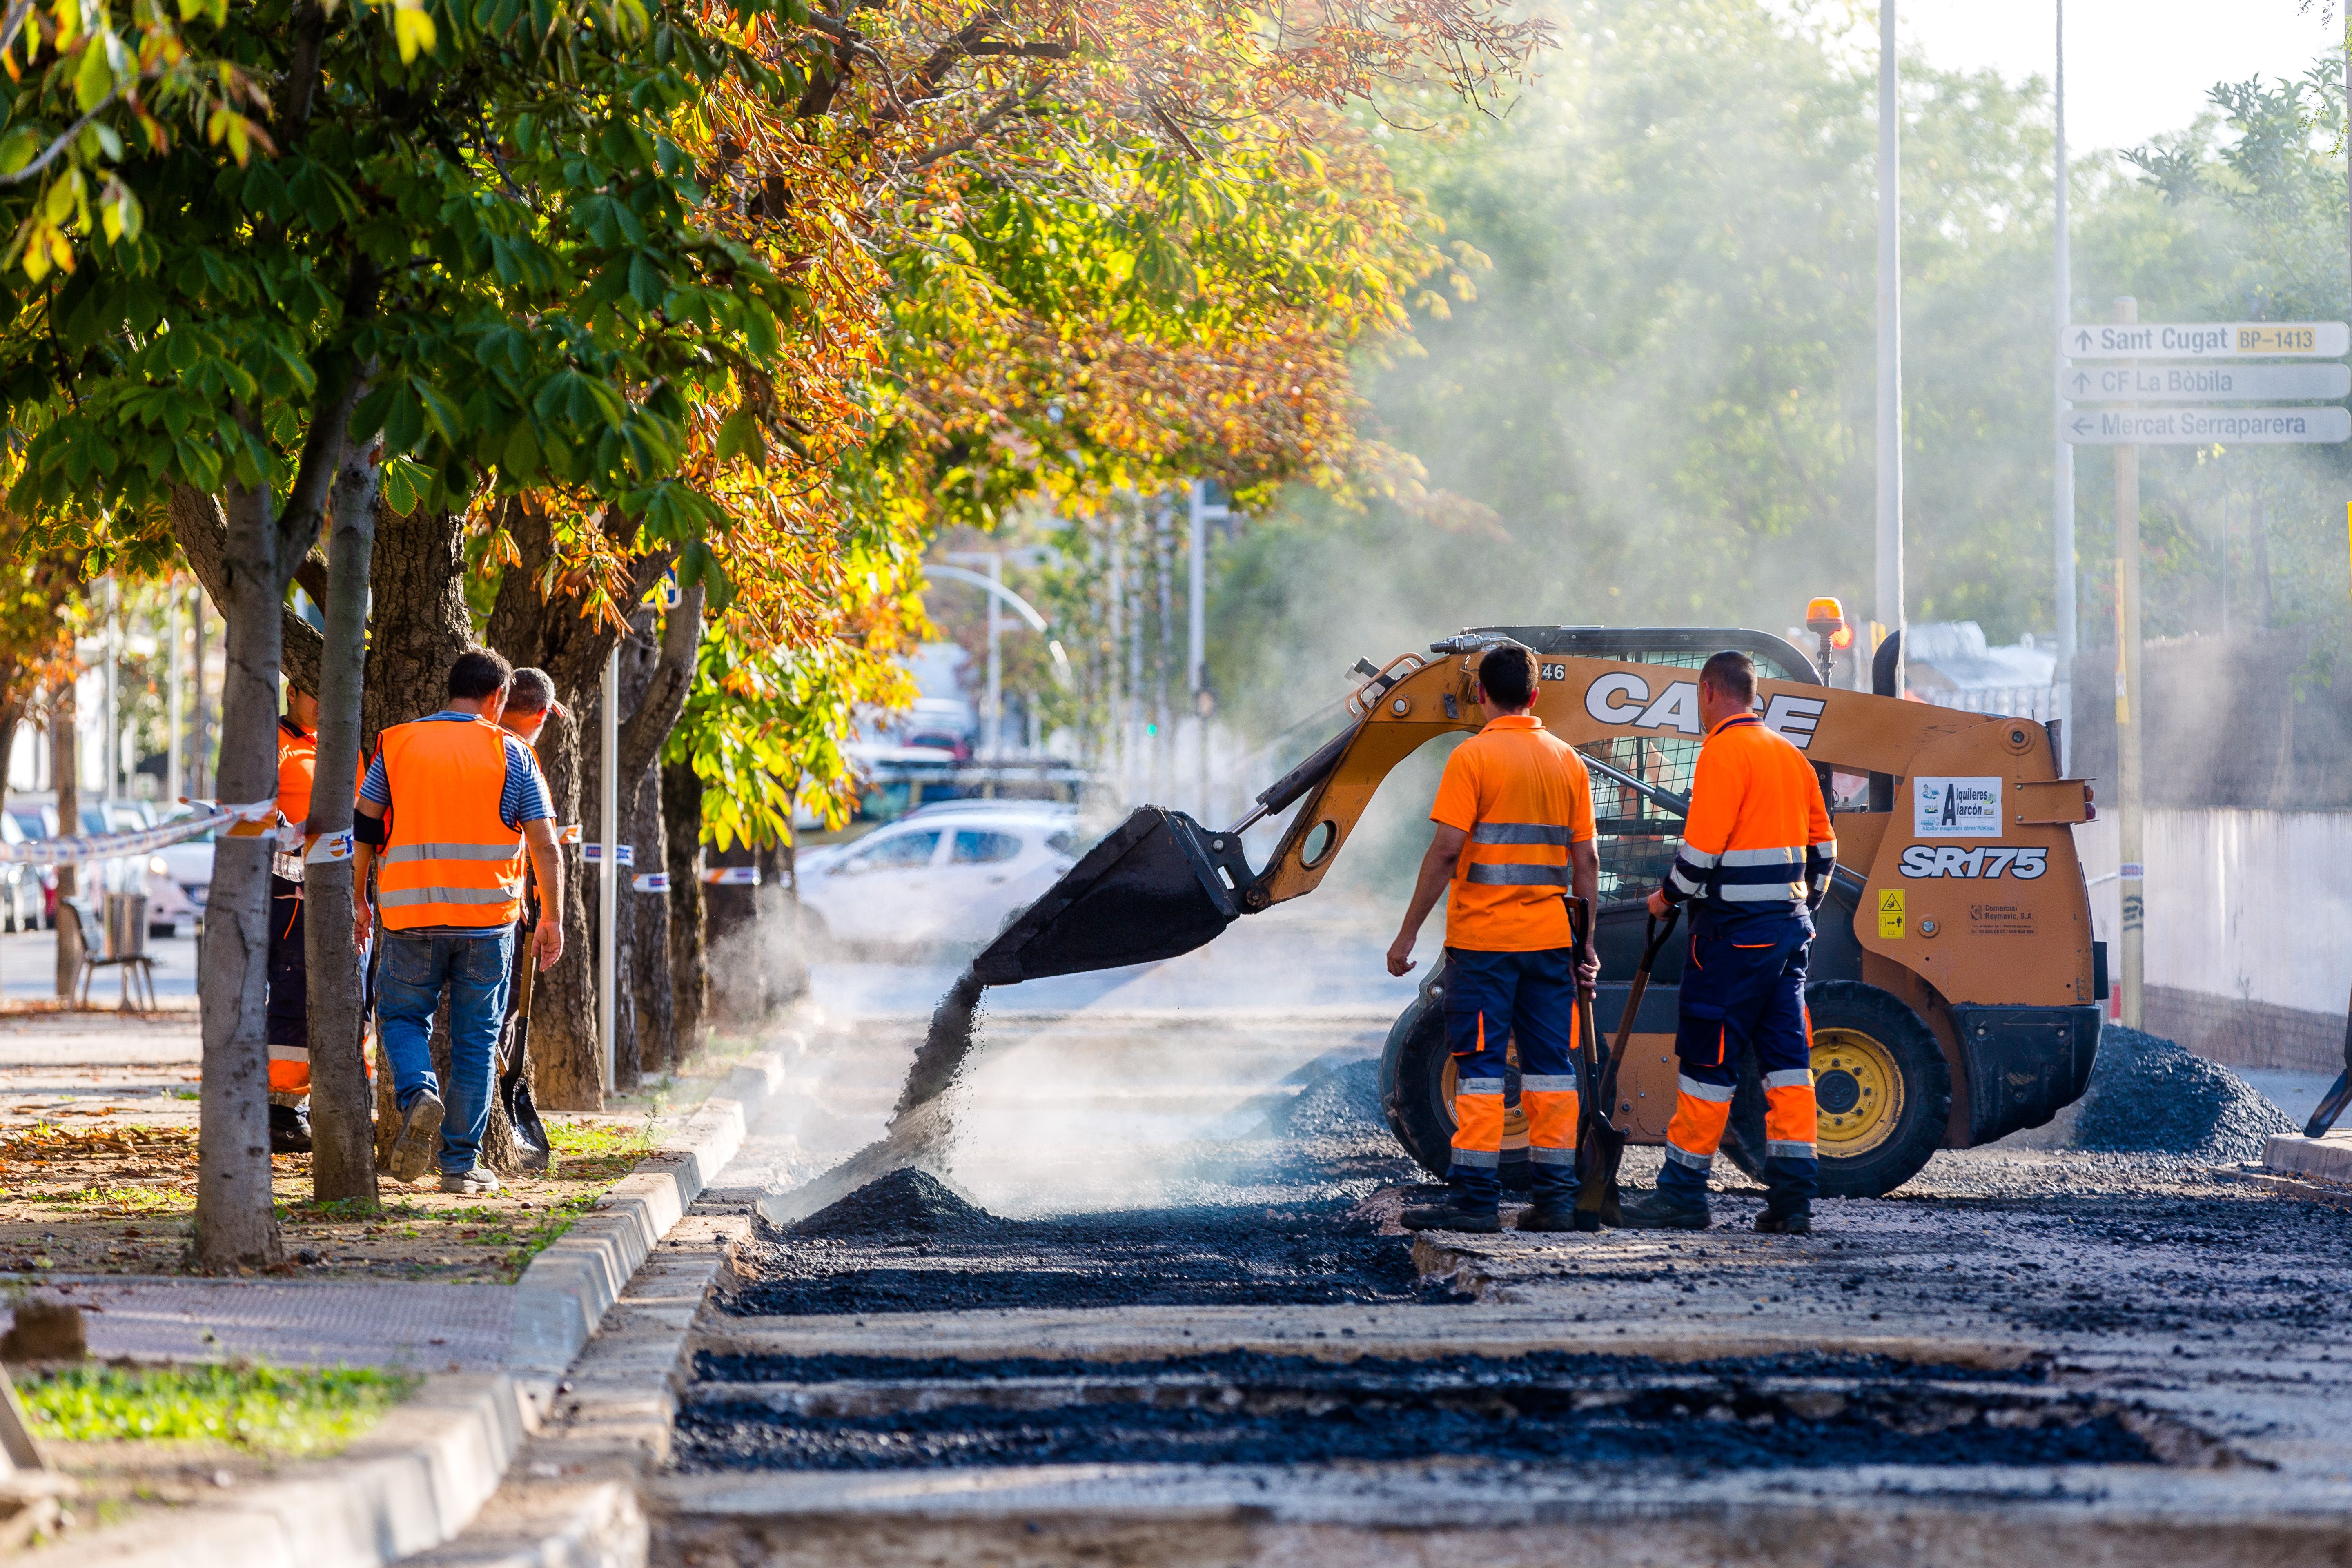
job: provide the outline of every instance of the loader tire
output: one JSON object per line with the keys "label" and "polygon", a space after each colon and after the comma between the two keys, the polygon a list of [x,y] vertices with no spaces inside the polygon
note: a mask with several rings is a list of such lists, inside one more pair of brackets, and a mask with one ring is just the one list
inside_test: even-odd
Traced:
{"label": "loader tire", "polygon": [[[1449,981],[1449,966],[1442,963],[1391,1028],[1381,1058],[1379,1084],[1381,1102],[1389,1124],[1402,1148],[1437,1182],[1446,1179],[1455,1123],[1451,1104],[1452,1058],[1447,1047],[1444,1015],[1444,988]],[[1524,1148],[1506,1151],[1500,1169],[1501,1184],[1507,1191],[1526,1191],[1531,1184],[1531,1169]],[[1517,1074],[1514,1070],[1506,1076],[1514,1104],[1517,1097]]]}
{"label": "loader tire", "polygon": [[[1918,1173],[1944,1141],[1952,1100],[1949,1066],[1926,1023],[1892,994],[1856,981],[1822,981],[1807,986],[1819,1119],[1820,1190],[1822,1197],[1878,1197],[1893,1192]],[[1765,1099],[1752,1051],[1745,1058],[1722,1149],[1751,1178],[1762,1178]]]}

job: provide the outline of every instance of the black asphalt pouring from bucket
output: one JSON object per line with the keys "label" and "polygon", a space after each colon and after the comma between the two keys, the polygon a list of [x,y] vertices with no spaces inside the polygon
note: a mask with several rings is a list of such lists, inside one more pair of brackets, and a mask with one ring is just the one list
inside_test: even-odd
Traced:
{"label": "black asphalt pouring from bucket", "polygon": [[879,1358],[824,1357],[824,1364],[704,1358],[704,1379],[751,1372],[762,1391],[755,1399],[706,1383],[679,1415],[677,1456],[681,1469],[851,1470],[1087,1463],[1299,1464],[1455,1458],[1488,1465],[1596,1468],[1637,1462],[1649,1471],[1683,1475],[1855,1465],[2030,1466],[2155,1462],[2142,1412],[2106,1398],[2042,1389],[2035,1379],[1956,1367],[1909,1368],[1865,1357],[1803,1356],[1669,1365],[1641,1358],[1559,1354],[1342,1362],[1232,1352],[1146,1363],[921,1361],[888,1366]]}

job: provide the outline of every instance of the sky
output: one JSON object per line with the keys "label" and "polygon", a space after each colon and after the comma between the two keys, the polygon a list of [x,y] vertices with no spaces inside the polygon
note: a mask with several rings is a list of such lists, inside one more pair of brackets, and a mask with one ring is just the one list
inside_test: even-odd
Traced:
{"label": "sky", "polygon": [[[2343,39],[2342,0],[2315,0],[2309,13],[2298,11],[2298,0],[2067,0],[2067,142],[2076,151],[2137,146],[2162,132],[2185,128],[2206,106],[2206,90],[2218,80],[2301,75],[2320,50]],[[1996,68],[2010,80],[2053,72],[2054,36],[2053,0],[1896,0],[1899,29],[1943,68]],[[2335,15],[2333,22],[2322,22],[2323,5]]]}

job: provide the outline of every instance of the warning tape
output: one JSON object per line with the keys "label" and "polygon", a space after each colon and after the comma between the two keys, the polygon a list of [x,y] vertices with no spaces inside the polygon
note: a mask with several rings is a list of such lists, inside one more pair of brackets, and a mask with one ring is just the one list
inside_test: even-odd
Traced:
{"label": "warning tape", "polygon": [[633,878],[631,885],[634,890],[640,893],[652,892],[665,892],[670,889],[670,879],[667,872],[654,872],[636,875]]}
{"label": "warning tape", "polygon": [[187,803],[208,808],[200,815],[158,827],[111,834],[41,839],[15,844],[0,843],[0,862],[56,866],[118,858],[173,846],[226,824],[259,825],[237,837],[258,837],[268,832],[277,816],[277,802],[274,798],[245,805],[220,805],[206,802]]}
{"label": "warning tape", "polygon": [[[583,857],[586,863],[592,865],[601,865],[603,844],[593,841],[583,844]],[[615,845],[615,863],[620,866],[634,866],[634,846],[626,844]]]}
{"label": "warning tape", "polygon": [[760,868],[756,866],[730,866],[706,868],[702,873],[702,881],[708,885],[729,886],[760,886],[761,881]]}

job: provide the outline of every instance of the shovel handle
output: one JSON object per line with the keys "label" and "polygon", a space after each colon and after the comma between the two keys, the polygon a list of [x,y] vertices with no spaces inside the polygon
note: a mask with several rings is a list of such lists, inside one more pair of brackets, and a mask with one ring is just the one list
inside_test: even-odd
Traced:
{"label": "shovel handle", "polygon": [[1600,1097],[1605,1106],[1613,1104],[1619,1072],[1656,961],[1679,921],[1680,908],[1670,908],[1664,920],[1648,916],[1643,956],[1630,987],[1627,1004],[1612,1046]]}

